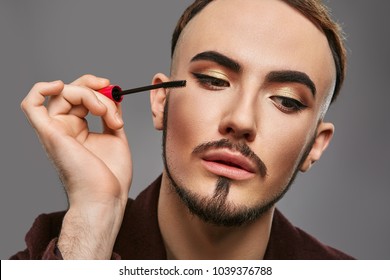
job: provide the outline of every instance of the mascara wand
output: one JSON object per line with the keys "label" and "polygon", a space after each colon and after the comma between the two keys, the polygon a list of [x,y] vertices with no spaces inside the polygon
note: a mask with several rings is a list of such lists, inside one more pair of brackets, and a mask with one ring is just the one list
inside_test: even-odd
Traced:
{"label": "mascara wand", "polygon": [[111,85],[106,87],[99,90],[98,91],[107,97],[116,102],[119,103],[123,100],[123,96],[126,95],[140,92],[152,90],[162,88],[172,88],[185,87],[186,85],[186,81],[184,80],[178,80],[180,81],[175,81],[165,82],[157,84],[140,87],[135,88],[126,90],[123,91],[119,86],[115,85]]}

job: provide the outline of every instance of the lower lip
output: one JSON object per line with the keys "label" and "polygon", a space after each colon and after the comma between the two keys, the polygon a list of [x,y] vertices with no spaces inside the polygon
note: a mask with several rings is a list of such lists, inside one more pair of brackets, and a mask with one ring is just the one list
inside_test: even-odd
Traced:
{"label": "lower lip", "polygon": [[230,179],[237,180],[246,180],[254,177],[255,175],[256,174],[243,169],[231,166],[216,162],[212,161],[210,161],[202,160],[202,163],[205,168],[210,172],[216,175],[225,177]]}

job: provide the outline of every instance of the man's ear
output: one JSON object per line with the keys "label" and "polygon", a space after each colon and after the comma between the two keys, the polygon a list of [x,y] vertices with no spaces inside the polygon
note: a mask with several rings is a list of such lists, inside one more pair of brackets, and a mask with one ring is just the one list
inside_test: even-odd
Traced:
{"label": "man's ear", "polygon": [[312,148],[300,168],[300,171],[304,172],[308,171],[315,162],[319,160],[321,156],[328,146],[333,136],[334,132],[334,125],[331,123],[327,123],[321,122],[318,126],[315,139]]}
{"label": "man's ear", "polygon": [[[163,88],[158,89],[150,91],[150,96],[151,108],[154,126],[157,130],[162,130],[163,128],[163,121],[165,104],[167,96],[167,89]],[[161,73],[157,73],[153,78],[152,84],[156,84],[169,81],[169,78],[165,75]]]}

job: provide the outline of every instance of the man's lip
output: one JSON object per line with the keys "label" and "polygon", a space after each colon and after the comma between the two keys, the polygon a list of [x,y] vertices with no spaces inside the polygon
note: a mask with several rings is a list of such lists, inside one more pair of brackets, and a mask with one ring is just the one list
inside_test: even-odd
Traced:
{"label": "man's lip", "polygon": [[256,164],[248,158],[242,155],[241,153],[227,149],[216,149],[214,150],[210,150],[206,152],[202,155],[203,164],[209,171],[218,175],[223,176],[234,179],[247,179],[253,176],[257,171]]}

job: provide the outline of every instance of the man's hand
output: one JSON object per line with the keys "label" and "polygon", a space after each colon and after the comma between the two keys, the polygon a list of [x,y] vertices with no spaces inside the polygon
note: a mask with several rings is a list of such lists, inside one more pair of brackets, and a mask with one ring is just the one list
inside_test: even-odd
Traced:
{"label": "man's hand", "polygon": [[[120,106],[99,93],[95,91],[109,85],[109,80],[86,75],[67,85],[60,81],[48,83],[37,83],[22,102],[21,107],[36,132],[48,155],[53,162],[65,187],[69,201],[69,209],[65,217],[58,243],[59,248],[64,258],[77,259],[106,259],[111,257],[113,246],[122,221],[132,177],[131,156],[124,129]],[[89,131],[87,122],[85,118],[89,113],[101,117],[103,124],[103,133],[93,133]]]}

